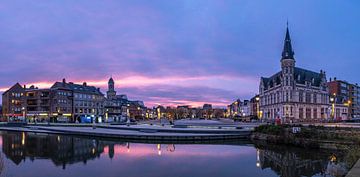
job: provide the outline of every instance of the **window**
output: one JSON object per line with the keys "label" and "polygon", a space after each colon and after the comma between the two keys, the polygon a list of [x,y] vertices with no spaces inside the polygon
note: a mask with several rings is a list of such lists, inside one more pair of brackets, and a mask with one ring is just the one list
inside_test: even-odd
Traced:
{"label": "window", "polygon": [[313,103],[317,103],[317,94],[315,92],[313,95]]}
{"label": "window", "polygon": [[289,99],[289,94],[290,93],[286,92],[286,100],[288,103]]}
{"label": "window", "polygon": [[301,89],[299,92],[299,102],[303,102],[303,91]]}
{"label": "window", "polygon": [[303,116],[304,112],[303,108],[299,108],[299,118],[301,119],[305,118]]}
{"label": "window", "polygon": [[306,108],[306,118],[309,119],[311,118],[311,109],[310,108]]}
{"label": "window", "polygon": [[321,118],[325,118],[325,108],[321,108]]}
{"label": "window", "polygon": [[289,80],[287,76],[286,78],[286,86],[290,85],[289,84]]}
{"label": "window", "polygon": [[318,118],[317,113],[317,108],[314,108],[313,113],[313,118]]}
{"label": "window", "polygon": [[306,95],[306,99],[305,97],[306,103],[311,103],[311,93],[307,92]]}

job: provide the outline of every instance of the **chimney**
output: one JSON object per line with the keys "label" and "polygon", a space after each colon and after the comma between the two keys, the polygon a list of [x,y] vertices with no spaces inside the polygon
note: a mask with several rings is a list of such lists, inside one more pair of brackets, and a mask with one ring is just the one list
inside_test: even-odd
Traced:
{"label": "chimney", "polygon": [[66,83],[66,79],[64,77],[62,81],[64,83]]}
{"label": "chimney", "polygon": [[87,83],[85,82],[83,82],[83,86],[87,86]]}
{"label": "chimney", "polygon": [[332,82],[332,78],[330,76],[330,82]]}
{"label": "chimney", "polygon": [[334,77],[334,81],[338,80],[336,79],[338,78]]}
{"label": "chimney", "polygon": [[24,85],[23,88],[26,89],[26,85]]}

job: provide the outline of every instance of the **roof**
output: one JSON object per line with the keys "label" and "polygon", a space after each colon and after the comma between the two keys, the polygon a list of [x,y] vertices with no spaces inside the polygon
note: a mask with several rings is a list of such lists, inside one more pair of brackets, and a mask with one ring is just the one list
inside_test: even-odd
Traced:
{"label": "roof", "polygon": [[109,83],[114,83],[114,81],[112,77],[111,77],[108,82]]}
{"label": "roof", "polygon": [[282,73],[280,70],[279,72],[268,78],[262,77],[261,76],[261,80],[262,80],[264,84],[264,88],[268,88],[269,84],[271,88],[277,85],[280,85],[281,83]]}
{"label": "roof", "polygon": [[85,84],[76,84],[69,82],[71,83],[61,82],[56,82],[51,88],[51,89],[62,88],[68,89],[73,91],[83,93],[94,94],[103,95],[103,93],[97,88],[93,86],[88,86]]}
{"label": "roof", "polygon": [[[294,67],[294,75],[293,77],[296,83],[305,85],[304,84],[307,82],[312,83],[313,86],[320,87],[322,79],[322,74],[308,70],[296,67]],[[281,71],[268,78],[264,77],[261,77],[261,79],[264,85],[265,90],[266,89],[270,86],[270,88],[275,87],[273,86],[280,85],[281,83],[282,77],[282,73]]]}
{"label": "roof", "polygon": [[[295,79],[297,83],[301,84],[305,84],[306,81],[314,84],[312,84],[312,85],[318,87],[320,86],[322,80],[322,76],[321,73],[319,73],[304,69],[295,67],[294,72],[294,79]],[[312,82],[314,81],[314,83]]]}
{"label": "roof", "polygon": [[7,90],[5,92],[4,91],[2,95],[4,95],[10,91],[11,90],[18,88],[19,89],[23,89],[23,87],[18,83],[15,84]]}
{"label": "roof", "polygon": [[284,44],[284,46],[282,54],[282,59],[294,59],[294,52],[292,48],[291,40],[289,30],[287,26],[285,39]]}

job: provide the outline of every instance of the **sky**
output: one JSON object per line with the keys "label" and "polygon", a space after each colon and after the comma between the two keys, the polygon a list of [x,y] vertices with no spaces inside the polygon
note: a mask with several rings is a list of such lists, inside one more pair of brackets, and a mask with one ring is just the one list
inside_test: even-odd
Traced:
{"label": "sky", "polygon": [[56,0],[47,1],[1,0],[0,8],[0,93],[17,83],[29,85],[33,84],[41,88],[49,87],[55,82],[64,79],[77,83],[86,82],[100,88],[105,94],[109,77],[113,76],[118,94],[127,94],[130,100],[143,100],[147,106],[166,105],[185,105],[200,106],[206,102],[220,107],[225,106],[238,98],[249,99],[258,92],[260,76],[268,77],[280,70],[280,61],[287,21],[288,21],[297,66],[315,71],[326,70],[327,78],[334,77],[354,83],[358,83],[360,60],[358,52],[360,41],[360,1],[356,0],[343,1],[339,0],[216,0]]}

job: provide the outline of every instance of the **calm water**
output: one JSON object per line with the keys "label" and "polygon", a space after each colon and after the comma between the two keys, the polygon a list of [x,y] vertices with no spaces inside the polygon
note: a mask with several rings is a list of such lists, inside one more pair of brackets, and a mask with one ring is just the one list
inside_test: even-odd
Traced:
{"label": "calm water", "polygon": [[347,160],[347,154],[329,151],[313,151],[277,146],[272,147],[235,142],[218,145],[206,145],[152,144],[134,143],[106,140],[42,134],[6,132],[1,132],[0,143],[1,148],[0,167],[0,176],[15,177],[66,177],[70,176],[79,177],[113,177],[118,176],[135,177],[211,177],[219,176],[226,177],[283,176],[287,177],[306,176],[343,176],[351,164]]}

